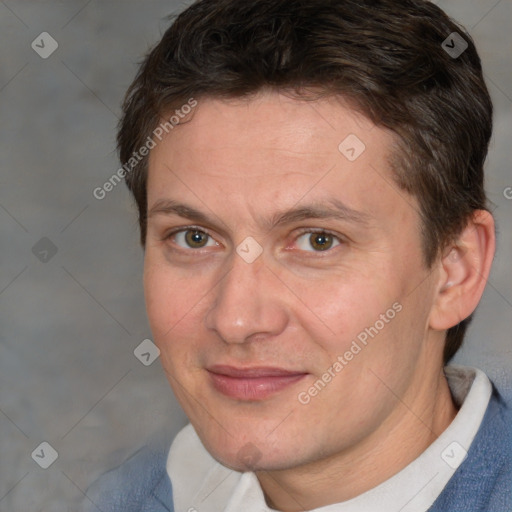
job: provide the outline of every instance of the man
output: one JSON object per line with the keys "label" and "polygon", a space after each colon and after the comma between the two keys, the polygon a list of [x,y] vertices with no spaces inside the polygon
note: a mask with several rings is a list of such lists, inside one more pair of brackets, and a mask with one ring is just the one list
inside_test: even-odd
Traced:
{"label": "man", "polygon": [[145,257],[144,282],[148,319],[171,387],[190,421],[164,455],[142,453],[114,472],[88,497],[101,510],[245,511],[504,511],[512,508],[510,409],[484,373],[477,369],[446,365],[461,345],[468,324],[484,290],[494,253],[494,225],[483,190],[483,165],[492,128],[492,107],[471,37],[428,1],[359,0],[202,0],[181,13],[147,57],[127,94],[117,142],[127,181],[137,203]]}

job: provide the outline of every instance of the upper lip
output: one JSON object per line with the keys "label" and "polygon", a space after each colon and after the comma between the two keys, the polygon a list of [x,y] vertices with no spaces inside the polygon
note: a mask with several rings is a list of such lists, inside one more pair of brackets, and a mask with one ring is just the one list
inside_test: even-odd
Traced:
{"label": "upper lip", "polygon": [[247,367],[245,368],[226,365],[215,365],[207,368],[208,371],[218,374],[236,378],[250,378],[273,377],[285,376],[300,375],[307,373],[302,371],[292,370],[288,370],[276,367]]}

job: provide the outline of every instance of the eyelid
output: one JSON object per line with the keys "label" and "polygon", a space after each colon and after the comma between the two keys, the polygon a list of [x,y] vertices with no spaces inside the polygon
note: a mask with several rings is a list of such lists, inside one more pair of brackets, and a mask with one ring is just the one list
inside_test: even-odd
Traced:
{"label": "eyelid", "polygon": [[[323,228],[306,227],[295,230],[293,237],[294,243],[301,236],[308,233],[319,233],[326,234],[333,237],[341,244],[343,244],[347,242],[346,238],[341,235],[327,229]],[[196,230],[206,234],[209,237],[214,240],[216,244],[221,245],[216,239],[209,231],[209,230],[203,227],[195,225],[189,225],[187,226],[182,226],[176,227],[165,233],[165,235],[160,239],[165,242],[175,235],[184,231]],[[191,248],[186,249],[177,245],[180,250],[199,252],[202,248],[195,249]],[[312,252],[320,255],[323,251],[305,251],[301,250],[301,252]],[[324,254],[333,250],[336,246],[325,251]],[[288,249],[289,245],[285,248]]]}
{"label": "eyelid", "polygon": [[173,228],[168,231],[166,231],[162,238],[162,240],[164,240],[169,238],[173,235],[182,231],[195,230],[203,232],[211,236],[207,229],[204,228],[199,226],[193,225],[189,225],[191,226],[181,226]]}
{"label": "eyelid", "polygon": [[[318,233],[325,234],[331,236],[337,240],[340,245],[347,243],[347,239],[343,236],[327,229],[323,228],[315,228],[309,227],[311,228],[300,228],[294,237],[294,242],[304,234],[313,233]],[[324,251],[301,251],[304,252],[311,252],[315,254],[325,254],[333,251],[337,246],[331,248]]]}
{"label": "eyelid", "polygon": [[[201,232],[208,236],[210,239],[214,240],[217,245],[221,245],[212,234],[206,228],[194,225],[184,226],[177,227],[165,232],[165,234],[161,237],[161,241],[165,242],[170,239],[177,234],[183,232],[196,230]],[[199,252],[203,247],[195,249],[191,248],[186,249],[186,248],[180,246],[176,246],[180,249],[179,250]]]}

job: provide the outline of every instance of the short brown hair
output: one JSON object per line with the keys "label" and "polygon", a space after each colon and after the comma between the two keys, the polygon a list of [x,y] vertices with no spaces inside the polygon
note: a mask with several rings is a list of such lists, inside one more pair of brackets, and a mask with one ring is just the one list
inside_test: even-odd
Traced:
{"label": "short brown hair", "polygon": [[[266,88],[299,95],[311,88],[342,97],[376,124],[396,132],[399,143],[392,164],[398,186],[416,197],[419,203],[425,264],[430,267],[442,251],[462,230],[475,209],[487,209],[483,180],[483,167],[492,130],[492,104],[483,78],[480,60],[471,37],[439,8],[426,0],[239,0],[199,0],[180,14],[145,59],[126,95],[118,135],[118,148],[121,161],[124,166],[151,134],[166,113],[193,98],[229,98],[247,96]],[[126,174],[126,182],[138,205],[141,242],[145,246],[147,203],[147,160],[145,156]],[[444,358],[448,363],[462,343],[471,316],[448,330]],[[467,44],[467,49],[455,58],[446,51],[445,39],[454,47],[453,32],[457,32]]]}

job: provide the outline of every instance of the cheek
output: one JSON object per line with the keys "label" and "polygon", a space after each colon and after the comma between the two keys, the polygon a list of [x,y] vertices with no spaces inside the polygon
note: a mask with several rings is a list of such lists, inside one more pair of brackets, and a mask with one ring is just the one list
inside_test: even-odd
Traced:
{"label": "cheek", "polygon": [[[174,276],[163,266],[145,264],[144,271],[144,292],[146,303],[146,311],[154,342],[160,350],[160,360],[170,384],[177,397],[181,396],[181,389],[186,381],[182,373],[183,369],[190,368],[190,352],[193,348],[193,342],[187,334],[185,326],[190,325],[190,317],[194,312],[194,306],[190,288],[186,287],[184,282]],[[184,339],[188,343],[183,343]]]}
{"label": "cheek", "polygon": [[[389,274],[387,279],[383,277],[387,273],[380,271],[373,274],[351,271],[346,271],[317,282],[301,283],[299,279],[295,284],[298,296],[305,307],[301,307],[301,324],[309,326],[311,338],[322,344],[324,349],[331,354],[343,353],[351,344],[354,339],[368,327],[373,326],[380,318],[380,314],[385,314],[397,300],[399,294],[393,286],[393,279]],[[394,315],[395,311],[391,310],[390,316]]]}
{"label": "cheek", "polygon": [[153,266],[146,263],[144,270],[144,290],[146,309],[152,332],[157,341],[175,324],[179,317],[179,312],[176,307],[179,303],[176,299],[177,283],[166,274],[161,267]]}
{"label": "cheek", "polygon": [[[154,265],[147,262],[144,269],[144,289],[147,314],[154,342],[160,350],[161,362],[171,386],[178,397],[182,396],[182,386],[193,390],[194,375],[198,365],[197,360],[199,332],[198,326],[201,325],[201,300],[206,295],[200,280],[181,277],[164,265]],[[186,396],[181,398],[185,400]]]}
{"label": "cheek", "polygon": [[144,268],[144,291],[147,313],[152,332],[157,342],[162,344],[169,337],[174,337],[175,331],[190,322],[190,317],[194,315],[205,293],[206,289],[202,280],[181,276],[177,273],[169,269],[166,265],[153,263],[146,260]]}

